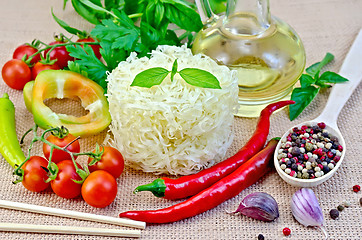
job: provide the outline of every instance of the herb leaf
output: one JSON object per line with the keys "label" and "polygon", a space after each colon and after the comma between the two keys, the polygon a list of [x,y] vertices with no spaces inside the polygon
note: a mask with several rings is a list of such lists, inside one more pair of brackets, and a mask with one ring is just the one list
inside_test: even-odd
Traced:
{"label": "herb leaf", "polygon": [[[71,0],[72,5],[76,12],[86,20],[91,23],[95,24],[99,23],[99,20],[97,19],[103,19],[105,18],[105,14],[101,13],[90,8],[86,5],[81,2],[81,0]],[[101,6],[101,4],[100,0],[86,0],[91,2],[99,6]]]}
{"label": "herb leaf", "polygon": [[106,19],[102,21],[102,24],[98,24],[91,32],[92,35],[99,39],[108,41],[113,43],[112,45],[112,49],[118,49],[123,48],[126,50],[132,50],[139,36],[139,32],[138,28],[134,25],[132,21],[123,11],[119,12],[118,10],[113,10],[117,16],[116,23],[110,19]]}
{"label": "herb leaf", "polygon": [[221,87],[218,80],[214,75],[207,71],[195,68],[185,68],[180,71],[179,72],[180,76],[189,84],[194,86],[206,88],[221,89]]}
{"label": "herb leaf", "polygon": [[104,40],[100,42],[101,49],[100,47],[100,52],[103,58],[107,65],[108,71],[110,72],[117,67],[120,62],[126,60],[126,55],[127,55],[124,49],[112,49],[112,42],[106,41]]}
{"label": "herb leaf", "polygon": [[315,83],[315,79],[313,79],[313,77],[309,75],[305,74],[302,74],[300,78],[300,83],[302,88],[304,88],[310,86]]}
{"label": "herb leaf", "polygon": [[345,78],[336,73],[330,71],[326,71],[320,76],[316,84],[320,83],[318,82],[327,83],[342,83],[347,81],[349,80]]}
{"label": "herb leaf", "polygon": [[71,27],[65,22],[57,17],[55,15],[53,11],[53,9],[51,9],[51,13],[53,17],[54,20],[65,30],[71,34],[76,35],[82,34],[85,32],[80,30],[79,30],[75,28]]}
{"label": "herb leaf", "polygon": [[165,14],[167,18],[171,22],[175,24],[181,28],[187,31],[192,31],[197,32],[201,30],[203,26],[200,16],[197,12],[183,4],[175,2],[171,4],[165,2]]}
{"label": "herb leaf", "polygon": [[71,45],[65,47],[70,54],[70,56],[75,57],[73,58],[79,59],[74,61],[75,63],[80,65],[80,69],[86,72],[87,72],[89,78],[98,83],[101,87],[105,89],[107,88],[107,84],[105,80],[106,78],[106,73],[108,69],[95,55],[92,49],[89,45],[84,45],[83,47],[74,45],[75,46]]}
{"label": "herb leaf", "polygon": [[76,72],[81,74],[82,75],[86,77],[88,77],[88,73],[85,71],[83,67],[78,64],[80,63],[76,63],[73,61],[69,61],[68,63],[68,67],[70,71]]}
{"label": "herb leaf", "polygon": [[307,74],[302,74],[299,80],[300,80],[301,88],[295,88],[292,93],[291,100],[293,100],[297,103],[289,106],[289,116],[290,120],[293,120],[308,106],[318,93],[321,88],[328,88],[333,86],[329,84],[339,83],[343,83],[349,80],[345,78],[336,73],[328,71],[325,72],[320,75],[321,69],[326,65],[332,61],[334,57],[331,53],[327,53],[321,62],[317,62],[306,69]]}
{"label": "herb leaf", "polygon": [[169,72],[171,72],[166,69],[159,67],[154,67],[156,68],[151,68],[141,72],[137,74],[130,86],[136,86],[150,88],[155,85],[160,85],[169,73]]}
{"label": "herb leaf", "polygon": [[320,89],[313,86],[307,86],[309,87],[301,88],[295,88],[292,93],[291,98],[291,100],[295,101],[295,104],[290,105],[289,108],[289,114],[290,120],[294,120],[312,101],[318,93]]}
{"label": "herb leaf", "polygon": [[114,8],[115,9],[119,8],[119,7],[121,4],[121,0],[104,0],[104,5],[107,10],[110,10]]}
{"label": "herb leaf", "polygon": [[173,81],[174,77],[177,72],[177,67],[178,67],[177,63],[177,59],[175,59],[175,60],[172,67],[171,76],[171,81]]}
{"label": "herb leaf", "polygon": [[315,76],[323,67],[329,63],[334,59],[334,55],[330,54],[332,53],[327,53],[321,62],[318,62],[312,65],[306,69],[306,72],[312,76]]}

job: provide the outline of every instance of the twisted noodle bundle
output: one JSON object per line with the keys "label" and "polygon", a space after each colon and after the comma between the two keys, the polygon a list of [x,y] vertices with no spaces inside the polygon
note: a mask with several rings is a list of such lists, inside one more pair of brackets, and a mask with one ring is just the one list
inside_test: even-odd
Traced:
{"label": "twisted noodle bundle", "polygon": [[[125,157],[127,164],[136,169],[141,169],[146,172],[178,174],[183,175],[191,174],[221,161],[232,141],[233,114],[237,111],[238,88],[236,75],[226,67],[218,65],[211,58],[201,55],[192,55],[191,50],[184,46],[180,47],[170,46],[160,46],[152,52],[150,58],[144,57],[139,59],[134,53],[125,61],[120,63],[118,67],[108,76],[108,98],[112,122],[110,127],[113,137],[109,141],[111,145],[119,149]],[[216,76],[222,89],[212,89],[197,87],[187,84],[177,73],[171,83],[170,73],[161,84],[150,88],[136,87],[130,85],[137,74],[149,68],[160,67],[170,70],[175,59],[178,63],[178,71],[184,68],[197,68],[208,71]]]}

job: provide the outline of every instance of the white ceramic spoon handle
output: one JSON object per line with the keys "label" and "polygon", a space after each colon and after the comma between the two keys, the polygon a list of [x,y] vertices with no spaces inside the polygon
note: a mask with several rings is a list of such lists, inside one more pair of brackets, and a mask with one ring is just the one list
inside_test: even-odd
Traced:
{"label": "white ceramic spoon handle", "polygon": [[362,78],[362,29],[361,29],[349,51],[340,70],[339,74],[349,80],[348,82],[340,84],[336,84],[332,89],[328,99],[328,101],[323,111],[317,119],[325,122],[332,127],[337,127],[337,119],[340,112],[344,105],[352,94],[354,90],[359,84]]}

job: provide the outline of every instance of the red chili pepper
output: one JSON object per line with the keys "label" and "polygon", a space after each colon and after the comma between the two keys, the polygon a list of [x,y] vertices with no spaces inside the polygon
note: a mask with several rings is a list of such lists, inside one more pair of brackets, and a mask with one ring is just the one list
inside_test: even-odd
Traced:
{"label": "red chili pepper", "polygon": [[282,101],[270,104],[261,112],[256,129],[253,135],[243,148],[242,148],[233,156],[207,169],[205,169],[195,174],[181,177],[177,179],[171,179],[166,177],[162,178],[159,178],[148,184],[139,186],[134,190],[134,194],[140,191],[151,191],[155,196],[173,200],[180,199],[195,195],[231,173],[262,149],[266,142],[270,126],[270,117],[274,111],[287,105],[295,103],[294,101],[287,100],[289,101]]}
{"label": "red chili pepper", "polygon": [[126,217],[134,220],[143,221],[149,223],[165,223],[177,221],[197,215],[213,208],[225,201],[237,195],[244,189],[248,187],[254,183],[266,173],[270,168],[271,160],[277,144],[279,140],[272,139],[263,150],[262,150],[232,173],[217,182],[213,185],[185,201],[164,209],[145,211],[132,211],[124,212],[119,214],[120,217]]}

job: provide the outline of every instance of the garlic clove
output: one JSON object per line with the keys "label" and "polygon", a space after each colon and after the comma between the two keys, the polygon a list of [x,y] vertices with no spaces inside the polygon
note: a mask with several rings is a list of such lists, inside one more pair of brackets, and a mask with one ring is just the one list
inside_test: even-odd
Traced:
{"label": "garlic clove", "polygon": [[294,193],[291,202],[291,207],[292,213],[294,217],[298,222],[307,227],[309,226],[316,227],[320,228],[324,234],[327,240],[328,237],[323,225],[324,225],[324,219],[322,210],[317,199],[312,189],[307,188],[303,188]]}
{"label": "garlic clove", "polygon": [[257,192],[248,195],[243,199],[238,208],[234,213],[241,213],[241,214],[258,220],[265,221],[269,222],[274,220],[279,217],[278,205],[274,198],[270,195],[266,193],[261,192]]}

